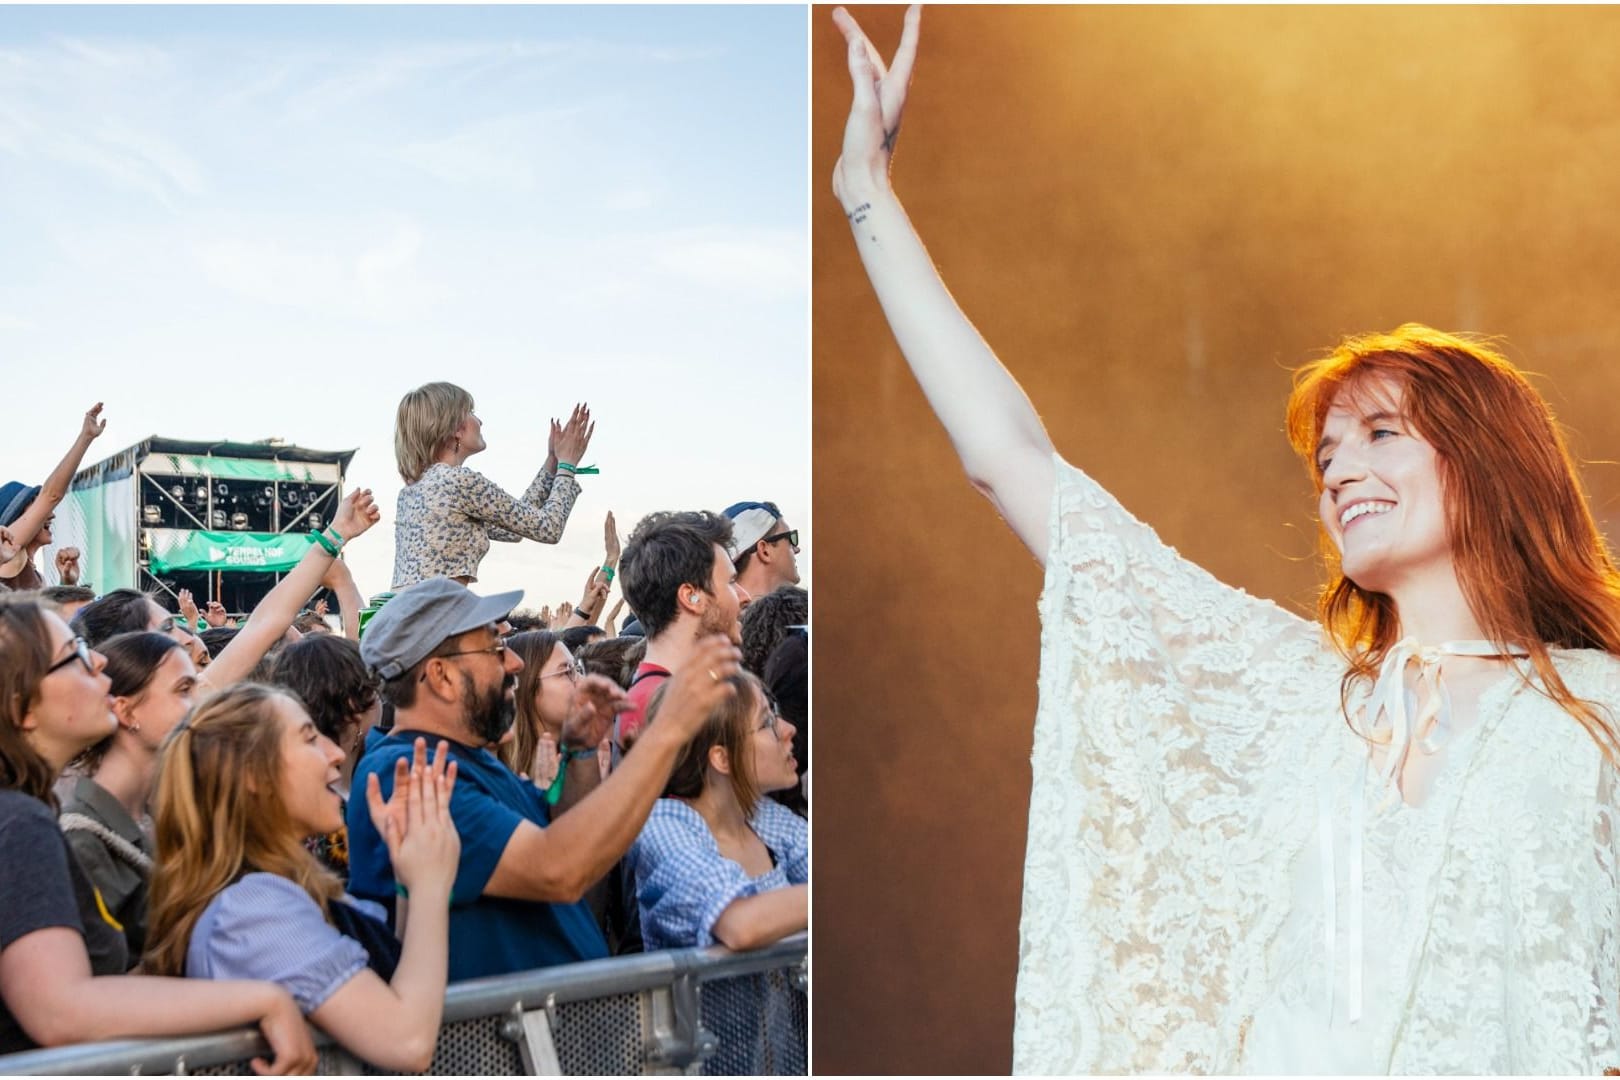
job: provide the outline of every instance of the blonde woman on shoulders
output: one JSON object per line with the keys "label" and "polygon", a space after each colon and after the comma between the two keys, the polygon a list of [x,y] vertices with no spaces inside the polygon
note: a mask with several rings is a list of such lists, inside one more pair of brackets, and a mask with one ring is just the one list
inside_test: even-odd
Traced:
{"label": "blonde woman on shoulders", "polygon": [[559,542],[580,489],[575,475],[595,429],[587,405],[576,405],[566,425],[552,419],[546,462],[521,497],[514,497],[484,475],[465,466],[466,459],[487,448],[471,394],[455,384],[436,381],[405,394],[397,411],[395,438],[397,466],[407,486],[399,494],[396,519],[396,554],[392,585],[395,591],[434,577],[448,577],[467,585],[477,581],[477,570],[492,541],[513,542],[526,538],[550,544]]}

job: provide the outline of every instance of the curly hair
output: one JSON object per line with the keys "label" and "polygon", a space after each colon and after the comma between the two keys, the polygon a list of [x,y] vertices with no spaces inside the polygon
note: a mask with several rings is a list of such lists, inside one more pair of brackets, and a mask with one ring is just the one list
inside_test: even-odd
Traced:
{"label": "curly hair", "polygon": [[756,599],[742,612],[741,623],[744,668],[762,677],[769,657],[791,628],[808,624],[808,592],[799,586],[785,585],[762,597]]}

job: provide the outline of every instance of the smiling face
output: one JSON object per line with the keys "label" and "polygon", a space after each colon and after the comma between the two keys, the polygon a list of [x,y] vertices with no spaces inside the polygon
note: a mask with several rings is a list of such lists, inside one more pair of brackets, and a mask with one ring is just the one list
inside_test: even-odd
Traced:
{"label": "smiling face", "polygon": [[325,835],[343,826],[343,802],[335,787],[340,783],[340,767],[345,755],[335,743],[319,732],[303,707],[289,695],[277,694],[273,705],[280,728],[281,775],[278,790],[290,823],[301,836]]}
{"label": "smiling face", "polygon": [[1439,456],[1432,445],[1415,432],[1402,414],[1402,389],[1389,379],[1375,378],[1352,392],[1341,392],[1326,412],[1316,459],[1323,486],[1318,507],[1323,526],[1340,553],[1343,574],[1364,590],[1388,594],[1415,580],[1436,573],[1454,574]]}

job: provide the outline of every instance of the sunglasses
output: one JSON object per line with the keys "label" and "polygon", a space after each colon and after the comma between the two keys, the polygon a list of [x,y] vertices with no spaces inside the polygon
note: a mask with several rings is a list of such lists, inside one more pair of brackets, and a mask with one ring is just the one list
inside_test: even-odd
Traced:
{"label": "sunglasses", "polygon": [[777,542],[784,539],[788,540],[789,544],[797,551],[799,544],[799,537],[798,530],[794,529],[763,537],[763,542],[768,544]]}

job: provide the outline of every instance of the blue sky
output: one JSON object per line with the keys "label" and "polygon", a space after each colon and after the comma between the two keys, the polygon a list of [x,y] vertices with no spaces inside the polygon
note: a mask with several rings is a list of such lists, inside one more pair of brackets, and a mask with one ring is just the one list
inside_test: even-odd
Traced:
{"label": "blue sky", "polygon": [[474,394],[491,449],[468,463],[519,492],[545,455],[546,419],[588,399],[599,421],[589,458],[599,464],[560,547],[496,545],[482,567],[483,588],[529,587],[534,605],[575,598],[600,545],[602,514],[614,510],[625,533],[644,512],[771,498],[808,534],[809,438],[806,13],[801,7],[0,8],[0,356],[9,385],[37,385],[28,409],[11,411],[4,479],[40,480],[70,440],[85,406],[105,399],[111,424],[88,461],[155,433],[183,438],[283,439],[322,449],[360,447],[349,477],[378,491],[385,526],[351,550],[363,591],[385,588],[392,561],[393,411],[403,391],[436,378],[458,382]]}

